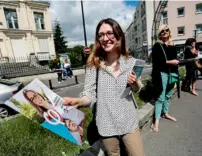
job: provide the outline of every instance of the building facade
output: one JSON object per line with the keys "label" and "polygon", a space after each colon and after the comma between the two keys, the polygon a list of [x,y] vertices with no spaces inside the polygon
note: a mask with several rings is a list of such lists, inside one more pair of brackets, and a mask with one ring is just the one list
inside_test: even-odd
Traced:
{"label": "building facade", "polygon": [[19,58],[21,57],[29,59],[30,55],[36,55],[40,59],[45,60],[50,59],[50,56],[55,58],[55,53],[53,37],[49,8],[50,4],[47,2],[42,2],[29,0],[11,1],[0,1],[0,58],[8,58],[12,57]]}
{"label": "building facade", "polygon": [[[134,52],[135,48],[134,50],[135,47],[134,46],[134,38],[135,40],[134,35],[135,35],[134,30],[134,23],[132,22],[127,29],[125,33],[126,39],[126,46],[128,49],[130,53],[133,53]],[[133,56],[134,54],[132,54]]]}
{"label": "building facade", "polygon": [[187,38],[189,38],[194,37],[201,45],[201,52],[202,50],[202,1],[168,1],[168,4],[162,14],[162,19],[161,24],[168,24],[172,32],[172,37],[174,43],[175,43],[178,52],[183,52],[184,50],[184,45]]}
{"label": "building facade", "polygon": [[[126,34],[127,42],[131,43],[129,44],[127,44],[129,49],[132,49],[133,51],[134,57],[146,60],[148,59],[148,49],[152,48],[151,47],[151,34],[153,19],[154,12],[153,9],[153,2],[151,1],[140,1],[138,5],[134,14],[133,24],[129,27],[134,27],[126,30]],[[133,35],[128,35],[131,33]]]}
{"label": "building facade", "polygon": [[[153,21],[160,22],[160,25],[164,24],[168,24],[172,32],[172,38],[177,48],[177,52],[184,52],[184,46],[186,39],[192,37],[196,37],[197,42],[201,43],[200,48],[202,52],[202,1],[168,1],[167,5],[160,14],[162,14],[161,18],[156,20],[154,19],[155,15],[157,9],[160,0],[156,0],[154,1],[140,1],[135,11],[134,16],[133,25],[134,29],[127,29],[126,34],[127,41],[131,44],[127,44],[128,48],[134,49],[134,57],[147,60],[148,56],[148,52],[151,47],[152,49],[152,36],[155,34],[152,34],[152,29]],[[129,33],[134,34],[129,36]]]}

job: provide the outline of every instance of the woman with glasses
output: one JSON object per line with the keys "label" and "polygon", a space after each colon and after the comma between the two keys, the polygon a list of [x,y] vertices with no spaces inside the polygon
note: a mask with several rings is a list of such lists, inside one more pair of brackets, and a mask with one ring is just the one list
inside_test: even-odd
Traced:
{"label": "woman with glasses", "polygon": [[170,99],[173,93],[175,84],[179,82],[178,71],[178,66],[179,62],[177,59],[177,52],[175,47],[172,41],[171,40],[171,33],[170,29],[167,25],[163,25],[159,28],[158,33],[158,37],[159,41],[153,46],[152,51],[152,62],[153,66],[152,73],[152,81],[156,92],[155,97],[156,102],[155,103],[155,122],[153,128],[153,132],[158,132],[159,128],[159,120],[162,114],[164,117],[173,121],[178,121],[173,117],[168,114],[168,106],[170,102]]}
{"label": "woman with glasses", "polygon": [[[132,92],[127,96],[125,98],[121,98],[121,94],[127,85],[131,85],[132,91],[136,92],[139,91],[142,85],[141,80],[136,78],[135,74],[131,72],[133,67],[135,63],[135,59],[129,56],[126,47],[125,38],[124,33],[118,23],[114,19],[108,18],[100,21],[97,26],[96,31],[94,48],[87,62],[86,76],[85,81],[84,90],[81,94],[81,98],[72,98],[68,97],[64,98],[64,104],[75,105],[79,107],[93,106],[96,101],[96,124],[98,128],[99,133],[107,151],[110,156],[120,155],[120,150],[119,145],[121,140],[125,144],[126,150],[128,154],[133,156],[137,155],[140,156],[144,156],[143,145],[138,126],[138,110],[137,105],[133,96]],[[98,81],[96,84],[96,73],[98,70]],[[97,87],[97,97],[96,94],[96,85]]]}

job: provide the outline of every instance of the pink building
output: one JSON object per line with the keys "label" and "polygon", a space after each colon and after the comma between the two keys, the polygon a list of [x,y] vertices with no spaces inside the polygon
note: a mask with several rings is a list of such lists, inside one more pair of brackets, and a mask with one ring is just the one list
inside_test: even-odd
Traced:
{"label": "pink building", "polygon": [[182,52],[184,48],[184,44],[187,38],[195,37],[197,41],[201,44],[201,52],[202,50],[202,1],[168,1],[167,7],[166,8],[162,14],[162,23],[167,24],[170,26],[172,33],[172,37],[173,41],[178,48],[178,52]]}

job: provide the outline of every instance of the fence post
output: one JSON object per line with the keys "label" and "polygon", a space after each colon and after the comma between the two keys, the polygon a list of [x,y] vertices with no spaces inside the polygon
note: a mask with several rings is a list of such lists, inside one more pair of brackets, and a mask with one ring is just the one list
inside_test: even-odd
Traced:
{"label": "fence post", "polygon": [[50,79],[49,82],[50,89],[53,89],[52,85],[52,81]]}
{"label": "fence post", "polygon": [[75,81],[77,85],[78,83],[78,79],[76,74],[75,76]]}

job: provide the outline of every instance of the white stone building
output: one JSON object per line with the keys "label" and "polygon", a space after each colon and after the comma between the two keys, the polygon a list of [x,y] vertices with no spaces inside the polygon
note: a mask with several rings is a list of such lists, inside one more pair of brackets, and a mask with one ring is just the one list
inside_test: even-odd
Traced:
{"label": "white stone building", "polygon": [[35,54],[38,58],[43,60],[47,60],[51,57],[55,57],[55,52],[51,22],[49,8],[50,4],[47,2],[27,0],[13,1],[8,0],[6,1],[0,1],[0,58],[13,58],[11,57],[17,58],[21,57],[22,58],[29,58],[30,54]]}

